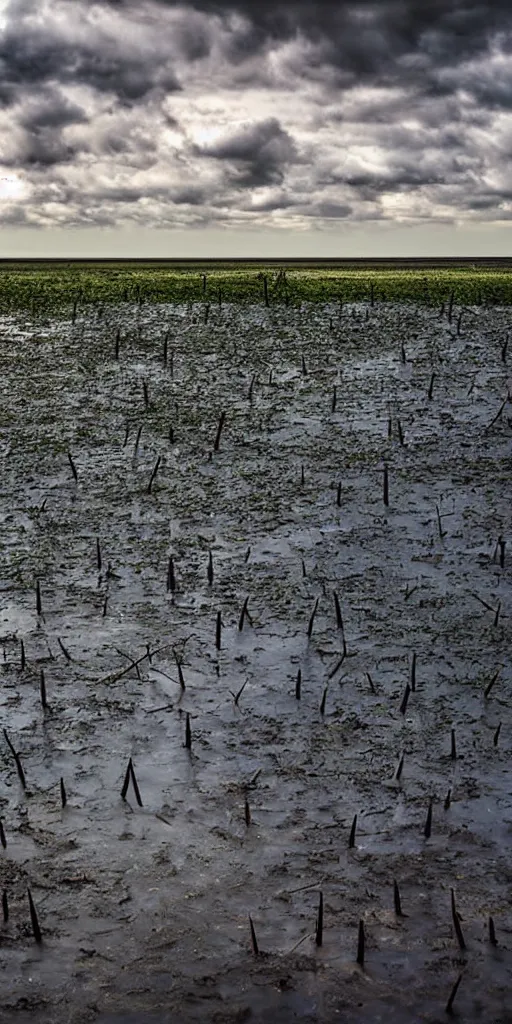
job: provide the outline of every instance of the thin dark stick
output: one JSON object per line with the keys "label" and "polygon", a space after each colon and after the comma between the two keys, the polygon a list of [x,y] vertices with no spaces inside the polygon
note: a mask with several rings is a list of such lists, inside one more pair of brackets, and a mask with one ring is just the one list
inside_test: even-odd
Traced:
{"label": "thin dark stick", "polygon": [[331,407],[331,412],[334,413],[336,409],[337,395],[337,389],[335,384],[333,387],[333,391]]}
{"label": "thin dark stick", "polygon": [[47,700],[45,678],[43,669],[42,668],[40,671],[40,696],[41,702],[43,709],[46,709],[48,706]]}
{"label": "thin dark stick", "polygon": [[320,706],[320,714],[324,715],[325,711],[326,699],[328,690],[328,686],[327,685],[324,689],[322,698]]}
{"label": "thin dark stick", "polygon": [[125,775],[123,785],[121,792],[121,798],[125,801],[131,775],[131,768],[132,760],[130,757],[128,764]]}
{"label": "thin dark stick", "polygon": [[348,845],[350,849],[354,848],[355,844],[355,839],[357,823],[357,814],[355,814],[353,820],[350,833]]}
{"label": "thin dark stick", "polygon": [[182,666],[182,664],[175,651],[173,650],[174,659],[176,664],[180,686],[183,692],[186,688],[185,681]]}
{"label": "thin dark stick", "polygon": [[213,560],[211,551],[210,550],[208,558],[207,576],[208,584],[211,586],[213,583],[214,575],[213,564]]}
{"label": "thin dark stick", "polygon": [[99,538],[96,538],[96,554],[98,572],[99,570],[101,573],[102,563],[100,543],[100,542]]}
{"label": "thin dark stick", "polygon": [[24,642],[22,638],[20,641],[20,650],[21,664],[21,668],[22,672],[24,670],[26,666],[26,662]]}
{"label": "thin dark stick", "polygon": [[216,632],[215,645],[217,650],[220,651],[221,647],[221,633],[222,627],[221,612],[218,610],[216,620]]}
{"label": "thin dark stick", "polygon": [[435,373],[432,373],[431,375],[428,392],[428,399],[432,401],[433,395],[433,389],[435,378]]}
{"label": "thin dark stick", "polygon": [[333,594],[336,614],[337,628],[343,631],[344,627],[339,599],[336,591],[333,591]]}
{"label": "thin dark stick", "polygon": [[452,791],[451,788],[449,788],[444,803],[444,809],[447,810],[450,808],[451,802],[451,795]]}
{"label": "thin dark stick", "polygon": [[27,889],[29,903],[31,923],[34,936],[36,943],[41,944],[42,940],[42,936],[37,914],[33,901],[30,889]]}
{"label": "thin dark stick", "polygon": [[63,778],[61,776],[60,781],[60,786],[61,802],[63,809],[66,805],[67,801],[67,797]]}
{"label": "thin dark stick", "polygon": [[394,907],[396,916],[402,917],[403,915],[401,903],[400,893],[397,881],[394,879]]}
{"label": "thin dark stick", "polygon": [[424,828],[424,835],[426,839],[429,839],[431,835],[432,823],[432,818],[433,800],[431,797],[429,804],[427,815]]}
{"label": "thin dark stick", "polygon": [[500,722],[497,727],[494,734],[493,739],[493,744],[496,748],[498,746],[498,742],[501,729],[501,725],[502,723]]}
{"label": "thin dark stick", "polygon": [[389,476],[387,464],[384,468],[383,487],[383,501],[385,506],[389,508]]}
{"label": "thin dark stick", "polygon": [[78,476],[75,464],[74,463],[71,455],[68,451],[68,458],[72,472],[75,482],[78,482]]}
{"label": "thin dark stick", "polygon": [[362,919],[359,922],[358,936],[357,957],[357,962],[360,967],[364,969],[365,951],[365,938],[364,923]]}
{"label": "thin dark stick", "polygon": [[131,757],[130,760],[129,771],[137,802],[139,806],[143,806],[138,785],[135,774]]}
{"label": "thin dark stick", "polygon": [[451,760],[455,760],[457,756],[456,749],[455,731],[452,727],[451,732]]}
{"label": "thin dark stick", "polygon": [[41,593],[39,579],[36,583],[36,607],[37,615],[42,615],[42,608]]}
{"label": "thin dark stick", "polygon": [[215,440],[214,445],[214,450],[216,453],[219,449],[221,433],[224,425],[226,413],[222,412],[220,417]]}
{"label": "thin dark stick", "polygon": [[175,576],[174,563],[172,555],[169,557],[167,577],[167,592],[175,593],[176,589],[176,580]]}
{"label": "thin dark stick", "polygon": [[319,598],[317,598],[309,621],[307,633],[308,639],[311,639],[313,628],[315,618],[317,610],[319,603]]}
{"label": "thin dark stick", "polygon": [[249,803],[247,797],[245,797],[244,809],[245,821],[246,826],[249,827],[251,823],[251,813]]}
{"label": "thin dark stick", "polygon": [[62,642],[60,638],[57,638],[57,641],[61,650],[65,657],[68,662],[70,662],[73,660],[69,652]]}
{"label": "thin dark stick", "polygon": [[488,698],[493,687],[500,673],[501,669],[502,668],[498,668],[494,675],[487,686],[484,692],[484,698]]}
{"label": "thin dark stick", "polygon": [[488,920],[489,930],[489,940],[492,945],[496,947],[498,944],[495,931],[495,927],[494,922],[492,916],[489,916],[489,922]]}
{"label": "thin dark stick", "polygon": [[416,686],[416,672],[417,656],[414,652],[412,657],[411,674],[411,680],[410,684],[412,692],[415,692]]}
{"label": "thin dark stick", "polygon": [[409,698],[411,692],[411,688],[409,684],[406,685],[403,698],[400,707],[400,713],[405,715]]}
{"label": "thin dark stick", "polygon": [[0,842],[3,848],[5,849],[7,845],[4,829],[2,820],[0,818]]}
{"label": "thin dark stick", "polygon": [[370,673],[367,672],[366,675],[370,685],[371,692],[376,695],[376,689]]}
{"label": "thin dark stick", "polygon": [[297,674],[295,690],[295,696],[297,700],[301,700],[301,687],[302,677],[301,670],[299,667]]}
{"label": "thin dark stick", "polygon": [[255,930],[252,919],[250,915],[248,915],[250,927],[252,944],[253,951],[255,955],[259,955],[259,949],[256,936]]}
{"label": "thin dark stick", "polygon": [[192,737],[190,721],[190,715],[187,711],[186,718],[185,743],[185,748],[191,751],[192,745]]}
{"label": "thin dark stick", "polygon": [[336,502],[338,507],[341,507],[341,482],[339,482],[337,486],[337,498]]}
{"label": "thin dark stick", "polygon": [[147,493],[149,494],[151,493],[152,485],[157,474],[161,459],[161,456],[158,456],[149,481],[147,489]]}
{"label": "thin dark stick", "polygon": [[248,617],[247,609],[249,597],[246,597],[243,605],[239,619],[238,628],[240,632],[243,630],[244,621],[246,616]]}
{"label": "thin dark stick", "polygon": [[397,769],[395,773],[395,778],[398,782],[399,781],[401,777],[403,771],[405,754],[403,752],[402,754]]}
{"label": "thin dark stick", "polygon": [[319,894],[319,904],[316,923],[316,930],[315,939],[317,947],[321,947],[323,940],[323,894],[321,891]]}
{"label": "thin dark stick", "polygon": [[4,923],[7,923],[9,918],[8,899],[7,892],[4,888],[2,895],[2,903],[3,919]]}
{"label": "thin dark stick", "polygon": [[452,887],[451,892],[451,905],[452,919],[460,949],[465,951],[466,945],[463,936],[458,913],[456,909],[454,889]]}
{"label": "thin dark stick", "polygon": [[462,973],[460,973],[452,989],[445,1009],[446,1013],[451,1014],[453,1013],[453,1004],[460,984],[463,976]]}
{"label": "thin dark stick", "polygon": [[142,423],[138,429],[138,431],[136,437],[134,448],[134,455],[137,452],[143,427]]}

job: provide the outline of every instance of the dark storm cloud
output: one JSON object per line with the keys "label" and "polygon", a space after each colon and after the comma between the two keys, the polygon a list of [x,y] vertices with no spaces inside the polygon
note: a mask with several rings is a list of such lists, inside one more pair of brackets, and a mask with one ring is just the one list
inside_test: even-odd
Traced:
{"label": "dark storm cloud", "polygon": [[296,147],[291,137],[281,126],[277,118],[270,118],[239,130],[219,141],[206,146],[192,146],[192,152],[199,156],[208,157],[233,164],[235,168],[232,175],[232,180],[240,185],[251,187],[280,183],[284,176],[284,166],[297,158]]}

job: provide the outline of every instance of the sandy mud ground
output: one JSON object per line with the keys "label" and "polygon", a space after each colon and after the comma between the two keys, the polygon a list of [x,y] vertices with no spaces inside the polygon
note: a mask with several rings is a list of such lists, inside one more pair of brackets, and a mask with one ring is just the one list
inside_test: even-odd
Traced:
{"label": "sandy mud ground", "polygon": [[[512,1019],[511,533],[511,416],[507,309],[479,307],[463,312],[460,335],[435,308],[334,306],[293,308],[212,306],[206,325],[203,307],[110,308],[66,322],[3,318],[0,337],[1,579],[0,888],[4,894],[0,936],[0,1021],[12,1024],[167,1024],[171,1022],[443,1022],[449,997],[460,1020],[499,1024]],[[120,794],[131,757],[142,806],[130,780],[125,801]],[[35,941],[27,890],[32,896],[42,937]],[[364,964],[356,963],[360,933],[364,933]],[[384,504],[384,466],[388,467],[389,505]],[[320,895],[323,900],[323,935],[317,929]]]}

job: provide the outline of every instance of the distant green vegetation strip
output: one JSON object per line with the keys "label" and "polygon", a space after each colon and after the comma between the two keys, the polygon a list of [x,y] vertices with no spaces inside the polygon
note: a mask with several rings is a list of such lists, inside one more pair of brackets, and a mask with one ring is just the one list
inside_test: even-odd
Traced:
{"label": "distant green vegetation strip", "polygon": [[68,267],[3,267],[0,276],[0,312],[27,310],[34,314],[78,311],[89,305],[109,303],[137,303],[141,305],[161,302],[180,303],[256,303],[297,305],[303,302],[405,302],[437,305],[450,300],[460,305],[489,304],[512,305],[512,275],[510,271],[467,267],[424,269],[383,269],[349,268],[335,269],[258,267],[213,269],[202,272],[200,268],[129,267],[123,266],[89,267],[76,265]]}

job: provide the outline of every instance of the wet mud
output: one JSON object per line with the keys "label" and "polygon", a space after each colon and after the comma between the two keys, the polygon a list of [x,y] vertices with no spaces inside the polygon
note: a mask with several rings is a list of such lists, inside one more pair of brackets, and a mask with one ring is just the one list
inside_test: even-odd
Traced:
{"label": "wet mud", "polygon": [[[507,308],[469,307],[449,322],[437,309],[395,305],[211,307],[194,306],[113,307],[69,321],[3,317],[0,340],[1,573],[0,612],[0,814],[5,842],[0,849],[0,888],[5,894],[0,933],[0,1022],[151,1024],[174,1022],[442,1022],[456,982],[452,1008],[464,1021],[510,1021],[512,918],[511,660],[511,416]],[[36,943],[27,892],[31,892],[43,941]]]}

